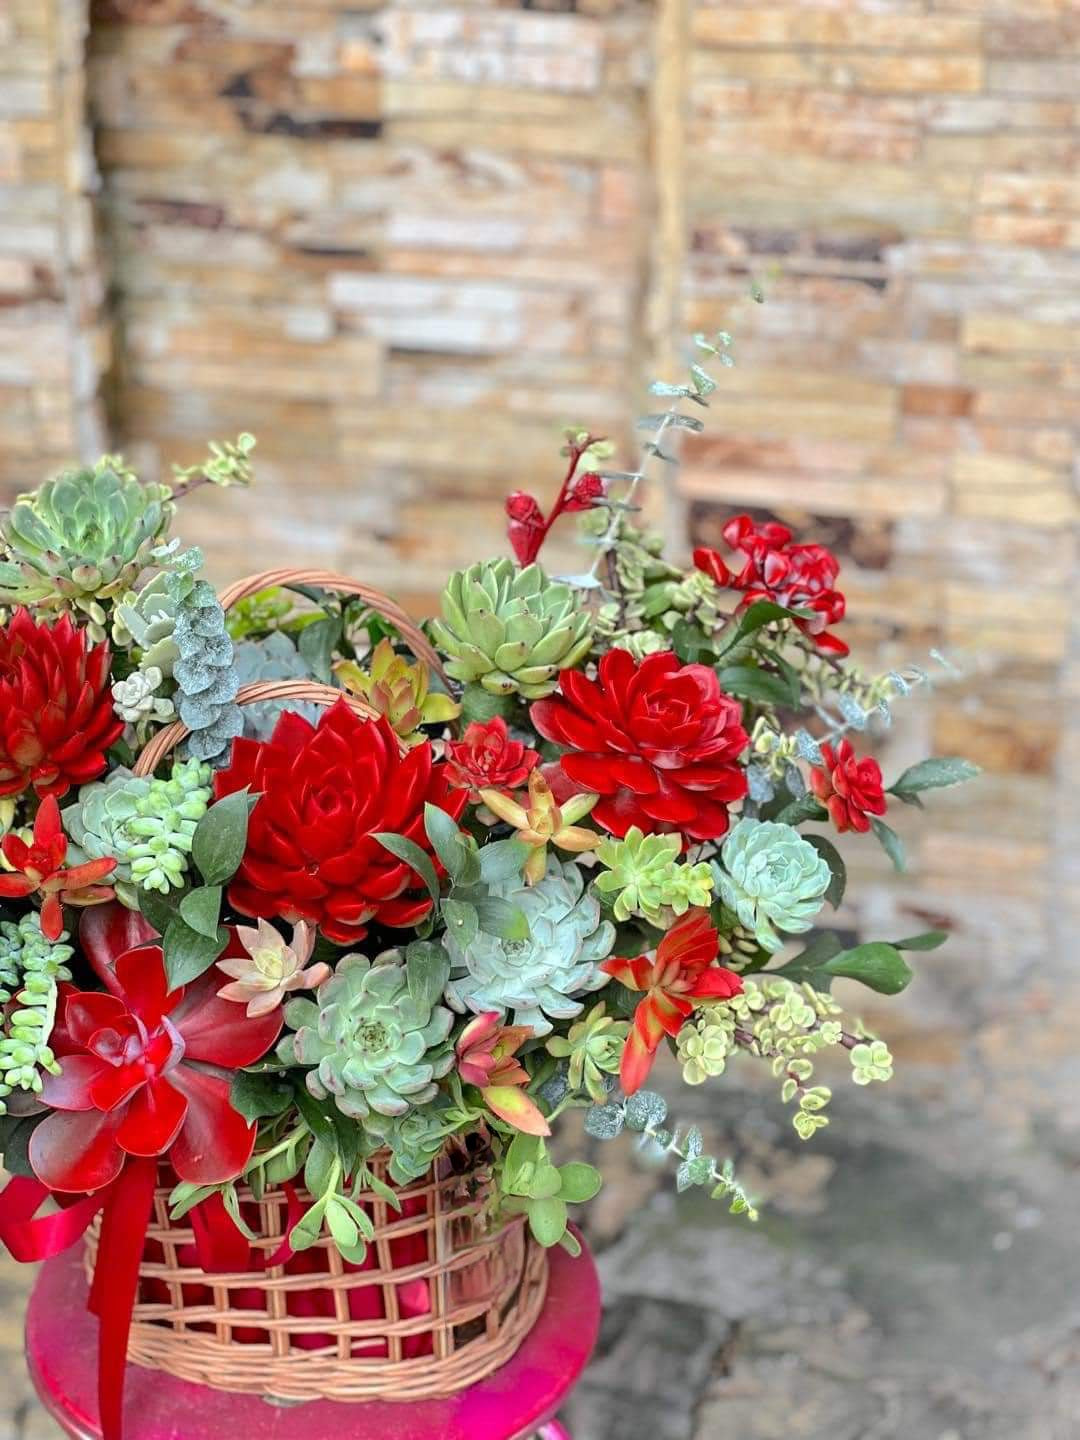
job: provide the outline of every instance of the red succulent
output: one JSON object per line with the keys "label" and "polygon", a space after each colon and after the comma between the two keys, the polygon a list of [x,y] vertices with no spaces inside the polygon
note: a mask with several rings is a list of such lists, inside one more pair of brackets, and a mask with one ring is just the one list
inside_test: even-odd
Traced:
{"label": "red succulent", "polygon": [[704,1001],[730,998],[743,990],[742,977],[714,963],[718,952],[718,933],[705,909],[694,909],[687,912],[662,938],[652,960],[645,955],[635,959],[611,958],[599,967],[631,991],[645,992],[645,997],[637,1006],[621,1059],[620,1082],[625,1095],[634,1094],[647,1079],[663,1037],[676,1035],[697,1004]]}
{"label": "red succulent", "polygon": [[812,638],[819,649],[838,655],[847,655],[849,647],[827,629],[844,618],[846,599],[834,586],[839,573],[839,561],[826,547],[817,544],[791,545],[792,531],[774,521],[756,527],[748,515],[738,515],[726,522],[722,532],[725,542],[745,557],[743,566],[736,574],[716,549],[702,547],[694,551],[694,564],[722,587],[744,591],[743,606],[765,599],[789,608],[815,611],[814,617],[796,620],[798,627]]}
{"label": "red succulent", "polygon": [[460,1034],[455,1048],[458,1072],[463,1082],[478,1088],[491,1112],[524,1133],[547,1136],[551,1133],[548,1122],[533,1099],[521,1089],[530,1083],[531,1076],[516,1057],[519,1048],[534,1035],[529,1026],[503,1026],[501,1012],[493,1011],[476,1015]]}
{"label": "red succulent", "polygon": [[726,833],[729,824],[728,805],[747,794],[747,780],[737,760],[749,741],[741,722],[741,705],[722,691],[715,672],[702,664],[682,664],[672,652],[653,654],[638,662],[626,650],[614,649],[601,658],[596,681],[573,669],[560,673],[561,695],[536,701],[530,710],[534,726],[543,737],[570,748],[559,761],[565,777],[580,789],[595,791],[602,796],[591,815],[603,828],[620,837],[635,825],[648,832],[677,830],[694,839],[713,839]]}
{"label": "red succulent", "polygon": [[26,609],[19,608],[0,630],[0,796],[19,794],[32,786],[39,796],[63,796],[71,786],[89,782],[105,771],[106,751],[123,732],[123,722],[114,712],[110,684],[110,652],[107,642],[92,646],[87,631],[76,627],[66,615],[53,625],[35,621]]}
{"label": "red succulent", "polygon": [[531,771],[539,761],[539,753],[510,737],[505,720],[498,716],[486,722],[474,722],[467,727],[462,740],[446,742],[446,773],[449,783],[456,788],[468,788],[475,804],[479,799],[479,790],[484,788],[515,789],[525,784]]}
{"label": "red succulent", "polygon": [[0,873],[0,898],[23,898],[36,894],[41,896],[41,930],[47,941],[56,942],[63,932],[63,904],[83,907],[97,905],[114,898],[113,888],[98,884],[116,868],[117,861],[112,858],[97,859],[65,869],[68,841],[61,824],[59,808],[55,797],[49,796],[43,802],[35,819],[32,842],[29,846],[15,833],[6,834],[0,848],[13,873]]}
{"label": "red succulent", "polygon": [[864,833],[870,829],[870,816],[882,816],[888,811],[881,770],[877,761],[869,757],[858,759],[849,740],[843,739],[835,751],[828,743],[821,745],[822,767],[811,771],[811,787],[814,794],[825,805],[836,828],[841,833],[852,830]]}
{"label": "red succulent", "polygon": [[[230,1104],[230,1071],[255,1063],[272,1047],[282,1027],[282,1010],[254,1018],[216,994],[221,980],[215,967],[189,985],[169,992],[161,948],[149,943],[116,955],[96,953],[102,943],[124,934],[125,926],[96,925],[89,937],[96,968],[108,987],[108,992],[84,992],[66,984],[60,988],[58,1019],[49,1041],[61,1068],[58,1076],[46,1075],[41,1100],[53,1110],[33,1131],[28,1155],[36,1176],[52,1191],[67,1192],[95,1191],[116,1178],[127,1158],[166,1155],[180,1180],[207,1186],[237,1178],[253,1152],[256,1132]],[[234,937],[226,954],[243,953]]]}
{"label": "red succulent", "polygon": [[415,926],[433,904],[416,872],[374,838],[382,831],[401,834],[431,854],[424,824],[424,808],[429,802],[457,819],[467,802],[467,794],[450,790],[445,767],[434,763],[432,745],[425,740],[402,755],[398,740],[386,717],[366,721],[341,700],[312,724],[293,712],[282,714],[269,741],[235,740],[230,765],[215,776],[215,791],[218,799],[247,787],[257,799],[250,817],[245,855],[229,890],[229,901],[244,915],[317,923],[326,937],[343,945],[362,940],[369,920],[396,927]]}

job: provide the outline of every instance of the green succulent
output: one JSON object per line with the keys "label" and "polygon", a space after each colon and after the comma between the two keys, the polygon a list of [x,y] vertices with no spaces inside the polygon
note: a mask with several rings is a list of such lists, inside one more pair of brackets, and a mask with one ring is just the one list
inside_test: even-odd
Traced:
{"label": "green succulent", "polygon": [[887,1046],[883,1041],[876,1039],[854,1045],[848,1054],[853,1068],[852,1078],[855,1084],[866,1085],[876,1081],[884,1082],[893,1077],[893,1058]]}
{"label": "green succulent", "polygon": [[579,996],[598,990],[609,980],[598,964],[609,954],[616,934],[613,924],[601,918],[600,902],[584,891],[584,877],[578,866],[550,856],[545,876],[534,886],[523,885],[516,876],[491,887],[490,894],[524,913],[529,929],[525,938],[507,940],[480,930],[465,943],[451,930],[445,940],[452,964],[452,977],[446,989],[447,1002],[460,1012],[513,1011],[513,1024],[530,1027],[537,1037],[552,1033],[551,1019],[574,1019],[583,1009]]}
{"label": "green succulent", "polygon": [[454,1017],[445,1006],[430,1002],[419,986],[410,987],[408,969],[399,952],[390,951],[374,962],[359,954],[347,955],[317,993],[317,1000],[297,999],[286,1005],[285,1019],[296,1033],[286,1036],[279,1046],[279,1058],[289,1065],[314,1066],[305,1078],[309,1090],[319,1100],[333,1096],[338,1108],[349,1117],[366,1120],[373,1112],[387,1117],[404,1116],[411,1108],[427,1104],[438,1094],[436,1082],[452,1068],[453,1051],[448,1039]]}
{"label": "green succulent", "polygon": [[570,1088],[577,1092],[585,1090],[596,1104],[606,1104],[610,1083],[606,1077],[618,1073],[625,1041],[630,1029],[629,1022],[616,1020],[607,1014],[606,1006],[602,1001],[570,1028],[566,1036],[552,1036],[545,1044],[551,1056],[569,1061],[567,1077]]}
{"label": "green succulent", "polygon": [[22,917],[18,922],[0,922],[0,1111],[0,1115],[7,1113],[4,1098],[16,1090],[40,1094],[42,1087],[41,1071],[58,1075],[60,1068],[48,1043],[55,1022],[58,982],[73,978],[67,963],[75,953],[65,931],[58,942],[48,942],[41,933],[39,913],[35,911]]}
{"label": "green succulent", "polygon": [[814,916],[819,912],[831,880],[830,868],[821,854],[790,825],[742,819],[729,834],[721,848],[722,868],[717,867],[717,882],[722,901],[737,914],[740,923],[752,930],[760,947],[773,954],[784,944],[779,932],[794,934],[809,931]]}
{"label": "green succulent", "polygon": [[414,1107],[402,1115],[388,1117],[373,1111],[365,1118],[365,1129],[392,1152],[389,1167],[390,1178],[399,1185],[411,1184],[426,1174],[445,1144],[449,1131],[443,1112],[446,1101],[441,1105],[437,1103]]}
{"label": "green succulent", "polygon": [[[276,631],[261,639],[247,639],[234,643],[234,660],[238,682],[241,686],[257,681],[312,678],[311,669],[287,634]],[[308,702],[288,701],[266,701],[243,707],[243,733],[250,738],[263,740],[269,737],[282,713],[286,710],[301,714],[315,725],[321,712],[317,705]]]}
{"label": "green succulent", "polygon": [[137,909],[139,890],[151,890],[166,894],[185,885],[195,829],[207,810],[212,796],[210,766],[193,759],[174,764],[169,779],[137,777],[123,767],[110,773],[107,779],[81,787],[77,803],[62,812],[64,824],[73,841],[88,859],[114,857],[118,863],[112,877],[118,898],[130,908]]}
{"label": "green succulent", "polygon": [[601,894],[614,896],[614,917],[619,924],[637,915],[656,926],[663,926],[671,914],[682,915],[693,906],[708,907],[712,902],[713,876],[711,866],[705,862],[694,865],[679,864],[683,838],[677,834],[644,834],[638,826],[630,827],[624,839],[605,838],[596,847],[597,858],[608,869],[595,880],[595,888]]}
{"label": "green succulent", "polygon": [[204,558],[197,548],[172,558],[166,580],[167,592],[175,608],[174,639],[178,653],[172,670],[177,686],[177,707],[180,718],[191,732],[188,744],[189,752],[198,760],[211,761],[224,752],[243,729],[243,712],[235,701],[239,686],[233,642],[228,632],[225,613],[210,583],[197,577]]}
{"label": "green succulent", "polygon": [[690,1085],[699,1085],[724,1073],[730,1052],[735,1048],[735,1018],[728,1007],[708,1006],[686,1021],[679,1031],[676,1042],[678,1059],[682,1067],[684,1081]]}
{"label": "green succulent", "polygon": [[491,696],[520,695],[529,701],[549,694],[556,688],[558,671],[579,664],[589,652],[592,636],[592,621],[589,612],[581,608],[574,591],[568,585],[550,580],[537,564],[518,570],[508,558],[473,564],[452,576],[442,596],[442,619],[432,621],[432,635],[448,658],[447,673],[456,680],[478,685]]}
{"label": "green succulent", "polygon": [[174,508],[168,487],[141,483],[118,457],[104,457],[94,467],[65,471],[33,491],[19,496],[0,526],[5,557],[0,562],[0,603],[48,608],[74,608],[85,612],[96,629],[104,625],[105,613],[99,602],[127,590],[147,564],[169,525]]}
{"label": "green succulent", "polygon": [[159,670],[164,678],[170,678],[179,653],[175,637],[177,602],[168,572],[164,571],[155,576],[137,592],[128,591],[116,604],[113,615],[112,638],[118,648],[138,650],[141,668]]}

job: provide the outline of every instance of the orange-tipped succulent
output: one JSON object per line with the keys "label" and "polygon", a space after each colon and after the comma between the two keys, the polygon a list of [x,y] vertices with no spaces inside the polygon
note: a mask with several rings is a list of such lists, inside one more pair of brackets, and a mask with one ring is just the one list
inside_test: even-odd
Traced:
{"label": "orange-tipped succulent", "polygon": [[481,789],[480,795],[485,805],[502,820],[515,827],[517,839],[529,847],[531,852],[524,868],[524,877],[529,885],[537,884],[546,874],[548,843],[570,852],[585,852],[594,848],[599,838],[596,833],[574,823],[590,812],[600,798],[597,794],[585,793],[572,796],[560,806],[549,784],[539,770],[534,770],[529,777],[527,803],[523,804],[503,792],[492,789]]}
{"label": "orange-tipped succulent", "polygon": [[448,722],[460,714],[461,707],[447,694],[430,691],[430,677],[427,665],[419,661],[412,663],[396,653],[389,639],[383,638],[375,648],[370,658],[370,668],[366,670],[354,661],[340,661],[333,670],[347,690],[366,699],[372,706],[387,717],[396,734],[408,745],[418,744],[425,739],[420,726]]}
{"label": "orange-tipped succulent", "polygon": [[492,1113],[526,1134],[545,1136],[551,1134],[548,1122],[534,1101],[520,1088],[529,1084],[529,1074],[515,1057],[522,1044],[534,1034],[529,1026],[503,1026],[500,1011],[481,1013],[464,1028],[457,1042],[456,1049],[458,1071],[463,1081],[478,1088]]}

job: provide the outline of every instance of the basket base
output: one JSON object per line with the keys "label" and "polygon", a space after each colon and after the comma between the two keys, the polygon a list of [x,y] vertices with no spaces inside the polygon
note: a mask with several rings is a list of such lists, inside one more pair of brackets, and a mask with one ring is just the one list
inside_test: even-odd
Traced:
{"label": "basket base", "polygon": [[[576,1261],[559,1249],[551,1252],[548,1297],[537,1323],[514,1358],[479,1384],[440,1401],[315,1401],[283,1407],[269,1405],[258,1397],[213,1389],[129,1365],[125,1402],[125,1440],[225,1440],[238,1434],[260,1434],[272,1440],[316,1440],[330,1434],[341,1440],[524,1440],[549,1422],[579,1379],[591,1354],[599,1328],[600,1296],[595,1266],[587,1250]],[[27,1314],[26,1349],[31,1376],[44,1404],[67,1435],[77,1440],[101,1440],[96,1395],[97,1322],[86,1309],[87,1285],[78,1253],[71,1251],[43,1265]]]}

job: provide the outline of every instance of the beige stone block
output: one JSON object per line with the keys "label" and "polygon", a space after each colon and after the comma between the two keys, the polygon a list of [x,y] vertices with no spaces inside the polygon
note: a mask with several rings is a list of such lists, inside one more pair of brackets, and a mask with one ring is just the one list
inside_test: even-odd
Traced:
{"label": "beige stone block", "polygon": [[377,368],[369,364],[354,367],[344,362],[340,365],[299,365],[295,361],[286,363],[264,363],[257,354],[248,352],[242,359],[226,360],[169,355],[159,358],[127,357],[131,378],[137,385],[166,390],[222,391],[242,395],[255,394],[342,404],[356,403],[376,396],[379,388]]}
{"label": "beige stone block", "polygon": [[972,239],[992,245],[1028,246],[1052,249],[1080,249],[1080,218],[1074,218],[1024,214],[983,212],[974,218],[972,226]]}
{"label": "beige stone block", "polygon": [[976,51],[980,47],[981,29],[979,20],[960,16],[912,14],[855,13],[852,9],[823,10],[788,7],[755,7],[745,11],[723,6],[711,9],[696,8],[693,18],[693,37],[698,43],[709,46],[780,46],[884,48],[917,51],[956,50]]}
{"label": "beige stone block", "polygon": [[846,516],[854,514],[886,518],[943,515],[946,509],[947,489],[942,481],[901,488],[890,478],[875,476],[836,478],[821,474],[796,472],[773,473],[759,470],[703,470],[688,465],[681,471],[677,482],[680,495],[689,500],[716,500],[775,508],[795,503],[816,514]]}
{"label": "beige stone block", "polygon": [[987,73],[987,87],[990,92],[1030,96],[1034,98],[1045,98],[1057,96],[1074,99],[1080,91],[1080,59],[1022,58],[994,59],[990,61]]}
{"label": "beige stone block", "polygon": [[977,201],[983,207],[1038,213],[1051,212],[1080,214],[1080,177],[1069,174],[1050,175],[1020,174],[994,171],[984,175],[978,189]]}
{"label": "beige stone block", "polygon": [[852,50],[837,52],[826,50],[746,50],[706,50],[691,58],[692,77],[745,80],[764,85],[817,85],[849,90],[902,94],[975,93],[983,87],[984,63],[980,55],[906,54]]}
{"label": "beige stone block", "polygon": [[533,122],[527,119],[482,117],[449,119],[413,117],[390,120],[386,128],[386,138],[394,143],[427,145],[437,150],[451,151],[475,149],[527,154],[531,156],[612,162],[638,161],[642,157],[644,140],[639,115],[624,105],[608,104],[592,124],[582,126],[576,116],[561,122]]}
{"label": "beige stone block", "polygon": [[1001,352],[1023,351],[1068,354],[1080,351],[1080,326],[1036,322],[1022,316],[976,310],[963,317],[962,342],[966,348],[978,351]]}

